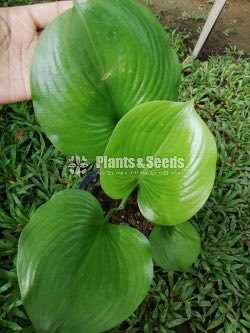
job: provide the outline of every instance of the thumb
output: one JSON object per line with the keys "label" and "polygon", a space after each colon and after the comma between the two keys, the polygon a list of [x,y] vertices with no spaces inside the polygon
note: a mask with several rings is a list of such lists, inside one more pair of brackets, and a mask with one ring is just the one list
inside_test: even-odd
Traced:
{"label": "thumb", "polygon": [[64,11],[73,7],[73,1],[56,1],[58,2],[47,3],[32,5],[27,6],[30,13],[34,21],[34,23],[38,31],[43,29],[53,20],[59,15],[64,12]]}

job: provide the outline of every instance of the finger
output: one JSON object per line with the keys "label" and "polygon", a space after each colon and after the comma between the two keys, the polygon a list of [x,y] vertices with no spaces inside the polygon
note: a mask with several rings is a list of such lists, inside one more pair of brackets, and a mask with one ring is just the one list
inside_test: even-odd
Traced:
{"label": "finger", "polygon": [[34,23],[38,31],[43,29],[53,20],[60,14],[64,12],[64,11],[73,7],[73,1],[57,1],[59,2],[46,3],[27,6],[32,17],[34,21]]}

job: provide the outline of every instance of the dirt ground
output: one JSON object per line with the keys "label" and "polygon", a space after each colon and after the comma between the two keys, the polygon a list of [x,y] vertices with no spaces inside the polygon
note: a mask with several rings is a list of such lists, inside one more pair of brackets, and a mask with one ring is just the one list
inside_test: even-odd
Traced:
{"label": "dirt ground", "polygon": [[[250,56],[250,21],[249,17],[250,13],[250,0],[228,0],[201,54],[201,57],[205,58],[212,55],[222,54],[225,47],[227,44],[236,45],[239,49],[243,50]],[[160,19],[161,23],[172,30],[175,29],[182,31],[190,32],[194,41],[198,38],[201,30],[205,22],[205,17],[209,12],[212,6],[212,0],[154,0],[150,8]]]}

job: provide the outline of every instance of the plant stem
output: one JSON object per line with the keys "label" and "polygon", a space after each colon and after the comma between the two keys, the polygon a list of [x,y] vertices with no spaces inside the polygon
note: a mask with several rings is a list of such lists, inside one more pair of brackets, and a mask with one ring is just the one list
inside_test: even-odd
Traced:
{"label": "plant stem", "polygon": [[126,197],[123,199],[122,200],[119,206],[117,207],[111,208],[105,217],[105,221],[108,222],[113,213],[120,210],[124,209],[129,196],[127,197]]}

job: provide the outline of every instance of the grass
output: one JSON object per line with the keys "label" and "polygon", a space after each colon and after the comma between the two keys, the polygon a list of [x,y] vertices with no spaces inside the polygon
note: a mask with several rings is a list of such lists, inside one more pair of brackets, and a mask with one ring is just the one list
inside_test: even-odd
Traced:
{"label": "grass", "polygon": [[11,0],[0,0],[0,7],[16,6],[25,4],[26,5],[34,4],[36,3],[43,2],[47,2],[45,1],[49,2],[46,0],[42,1],[36,0],[13,0],[15,1]]}
{"label": "grass", "polygon": [[[202,252],[198,260],[188,273],[167,273],[157,268],[152,287],[144,302],[130,319],[110,332],[115,333],[127,332],[132,333],[174,333],[176,328],[187,321],[194,332],[245,333],[250,332],[250,257],[249,190],[248,186],[250,166],[248,153],[250,132],[249,110],[250,98],[249,94],[250,70],[249,59],[244,58],[240,52],[232,48],[228,49],[223,56],[214,57],[202,62],[186,56],[189,52],[185,43],[190,39],[188,35],[172,34],[172,40],[183,64],[183,80],[180,90],[180,100],[195,99],[197,111],[207,123],[215,136],[219,152],[216,181],[212,194],[204,207],[192,220],[199,230],[202,238]],[[34,331],[21,303],[17,281],[15,265],[18,240],[21,231],[36,208],[47,200],[56,192],[64,188],[76,186],[78,179],[71,176],[66,167],[67,159],[53,148],[42,132],[35,119],[31,102],[0,107],[0,125],[3,130],[0,141],[1,150],[0,155],[0,230],[1,234],[0,245],[1,264],[0,275],[0,333],[22,332],[27,333]],[[179,332],[185,332],[183,327]]]}
{"label": "grass", "polygon": [[208,15],[205,13],[199,13],[192,11],[182,11],[181,15],[181,19],[186,20],[186,19],[190,19],[196,21],[205,21],[207,19]]}

